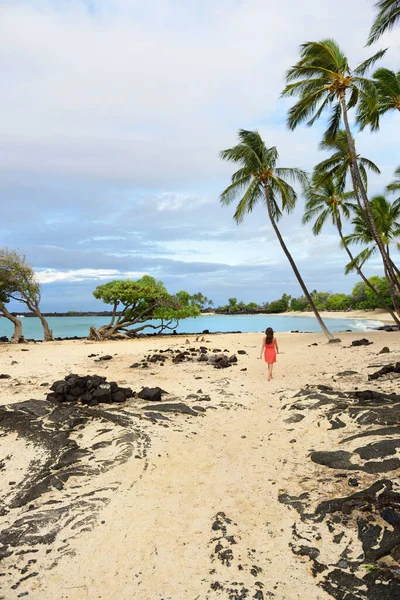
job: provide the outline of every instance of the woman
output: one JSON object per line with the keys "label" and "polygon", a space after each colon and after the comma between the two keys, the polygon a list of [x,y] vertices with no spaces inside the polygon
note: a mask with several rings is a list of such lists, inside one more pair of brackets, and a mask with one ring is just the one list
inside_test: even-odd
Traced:
{"label": "woman", "polygon": [[260,359],[264,354],[264,359],[268,366],[268,382],[273,378],[272,371],[273,373],[273,365],[276,361],[276,355],[279,354],[279,350],[277,340],[274,336],[274,332],[272,328],[268,327],[265,332],[265,336],[263,339],[261,348]]}

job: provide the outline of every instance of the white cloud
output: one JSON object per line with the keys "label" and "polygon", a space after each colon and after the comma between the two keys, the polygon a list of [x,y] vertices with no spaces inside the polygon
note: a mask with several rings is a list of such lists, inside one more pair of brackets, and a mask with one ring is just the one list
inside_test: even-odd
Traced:
{"label": "white cloud", "polygon": [[[0,36],[2,40],[2,58],[0,64],[4,89],[0,97],[1,114],[8,114],[0,126],[2,168],[81,175],[157,185],[173,180],[182,182],[229,172],[218,158],[219,150],[232,142],[238,127],[260,126],[271,144],[278,145],[283,155],[305,162],[311,147],[315,152],[315,134],[310,136],[301,131],[289,134],[282,123],[279,133],[274,122],[282,120],[285,103],[279,100],[285,70],[297,57],[299,44],[305,40],[335,35],[342,44],[355,64],[371,51],[363,48],[374,9],[363,0],[337,0],[334,12],[328,0],[286,0],[278,4],[272,0],[234,0],[216,4],[207,0],[198,5],[180,0],[138,2],[96,0],[90,4],[96,9],[88,12],[84,0],[70,2],[22,2],[3,2],[0,8]],[[388,65],[398,54],[400,36],[392,34]]]}
{"label": "white cloud", "polygon": [[41,284],[45,284],[57,282],[80,282],[92,280],[130,279],[137,279],[148,273],[144,272],[137,272],[131,271],[121,272],[117,270],[87,269],[66,270],[62,271],[49,268],[47,269],[37,269],[36,272],[38,279]]}

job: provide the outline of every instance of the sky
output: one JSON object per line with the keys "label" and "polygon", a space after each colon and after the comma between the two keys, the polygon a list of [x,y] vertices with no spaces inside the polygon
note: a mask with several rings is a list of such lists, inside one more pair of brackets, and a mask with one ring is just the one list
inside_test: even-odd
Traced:
{"label": "sky", "polygon": [[[200,291],[220,306],[233,296],[244,301],[270,302],[285,293],[297,296],[302,292],[276,239],[264,207],[260,205],[238,226],[233,220],[234,206],[221,207],[218,196],[229,183],[233,167],[219,159],[219,152],[236,144],[238,129],[258,129],[268,146],[277,146],[280,166],[309,170],[326,155],[318,149],[325,121],[312,128],[300,127],[291,133],[286,126],[286,113],[292,101],[280,99],[287,69],[297,61],[300,43],[332,37],[336,39],[354,66],[381,48],[390,47],[380,65],[399,70],[400,28],[394,30],[369,49],[364,46],[375,13],[372,0],[226,0],[0,0],[0,226],[0,245],[25,252],[42,285],[42,311],[101,310],[107,308],[91,294],[95,287],[113,279],[137,278],[146,273],[162,280],[172,293],[184,288],[192,293]],[[305,202],[300,192],[296,211],[280,220],[280,229],[309,289],[349,293],[358,277],[343,275],[347,257],[339,248],[336,232],[330,225],[316,238],[309,227],[300,225]],[[400,114],[384,116],[379,134],[356,134],[357,151],[377,163],[383,174],[370,177],[369,192],[381,193],[399,164]],[[368,264],[366,275],[382,274],[378,258]]]}

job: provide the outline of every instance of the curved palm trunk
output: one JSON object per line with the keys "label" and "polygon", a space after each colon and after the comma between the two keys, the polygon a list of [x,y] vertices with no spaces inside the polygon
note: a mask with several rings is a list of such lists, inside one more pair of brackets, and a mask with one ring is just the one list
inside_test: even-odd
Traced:
{"label": "curved palm trunk", "polygon": [[268,213],[272,225],[279,242],[287,258],[298,281],[310,305],[321,328],[330,342],[334,340],[340,341],[339,339],[334,337],[330,331],[329,331],[321,317],[303,280],[291,255],[284,241],[276,224],[272,213],[268,188],[266,184],[264,184],[264,188]]}
{"label": "curved palm trunk", "polygon": [[[365,276],[356,263],[355,266],[357,272],[364,282],[371,290],[377,298],[384,309],[389,313],[396,324],[400,326],[400,321],[398,317],[387,304],[384,299],[376,288],[369,281]],[[352,254],[347,245],[343,235],[341,225],[337,223],[337,227],[342,244],[351,261],[355,260]]]}
{"label": "curved palm trunk", "polygon": [[11,343],[19,343],[25,341],[22,332],[22,325],[21,320],[15,317],[9,312],[4,304],[0,302],[0,311],[4,316],[6,318],[12,322],[14,326],[14,332],[11,338]]}
{"label": "curved palm trunk", "polygon": [[[394,307],[398,314],[400,311],[398,300],[396,293],[396,291],[393,286],[391,280],[388,279],[386,272],[385,273],[386,277],[388,281],[388,284],[390,293]],[[389,257],[390,257],[389,245],[387,243],[386,248],[386,250]]]}
{"label": "curved palm trunk", "polygon": [[384,268],[397,291],[400,293],[400,285],[396,277],[393,269],[392,262],[385,249],[377,228],[375,221],[358,166],[355,145],[352,136],[348,120],[347,109],[344,94],[343,92],[340,96],[340,101],[342,109],[345,128],[348,140],[349,147],[352,165],[354,170],[354,174],[356,182],[356,186],[360,191],[371,231],[373,237],[376,242],[383,260]]}

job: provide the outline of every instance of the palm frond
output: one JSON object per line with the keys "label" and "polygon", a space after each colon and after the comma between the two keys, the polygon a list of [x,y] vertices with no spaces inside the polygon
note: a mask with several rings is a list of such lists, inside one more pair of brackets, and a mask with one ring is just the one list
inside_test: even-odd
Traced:
{"label": "palm frond", "polygon": [[286,181],[290,181],[294,183],[300,183],[302,186],[304,188],[309,185],[309,177],[306,171],[298,168],[285,168],[277,167],[275,170],[276,175]]}
{"label": "palm frond", "polygon": [[359,157],[359,163],[370,170],[374,173],[377,174],[381,174],[381,172],[377,165],[372,161],[368,159],[363,157]]}
{"label": "palm frond", "polygon": [[233,217],[237,224],[240,224],[243,220],[246,214],[251,213],[258,201],[262,200],[263,196],[262,191],[257,180],[253,179],[237,206]]}
{"label": "palm frond", "polygon": [[249,175],[238,179],[237,179],[232,183],[221,193],[220,197],[220,201],[223,206],[227,206],[233,202],[238,196],[242,194],[244,189],[248,187],[252,182],[253,176]]}
{"label": "palm frond", "polygon": [[387,48],[379,51],[369,58],[362,62],[359,66],[354,69],[354,73],[358,75],[362,76],[380,59],[384,56],[387,50]]}
{"label": "palm frond", "polygon": [[342,113],[342,108],[340,103],[337,103],[335,107],[332,108],[331,115],[329,121],[328,129],[325,132],[324,136],[327,141],[334,140],[337,135],[339,131],[341,121]]}
{"label": "palm frond", "polygon": [[379,0],[375,5],[378,10],[378,12],[369,34],[367,45],[370,45],[376,41],[386,32],[391,30],[400,20],[400,0]]}
{"label": "palm frond", "polygon": [[[348,263],[345,268],[345,274],[347,275],[357,269],[361,269],[365,263],[375,252],[375,248],[369,247],[363,250]],[[347,239],[351,236],[346,236],[344,239],[346,244],[348,243]]]}
{"label": "palm frond", "polygon": [[295,207],[297,196],[295,191],[290,184],[283,179],[276,175],[275,175],[270,178],[269,182],[269,186],[274,196],[277,194],[281,197],[281,206],[283,211],[290,213]]}

